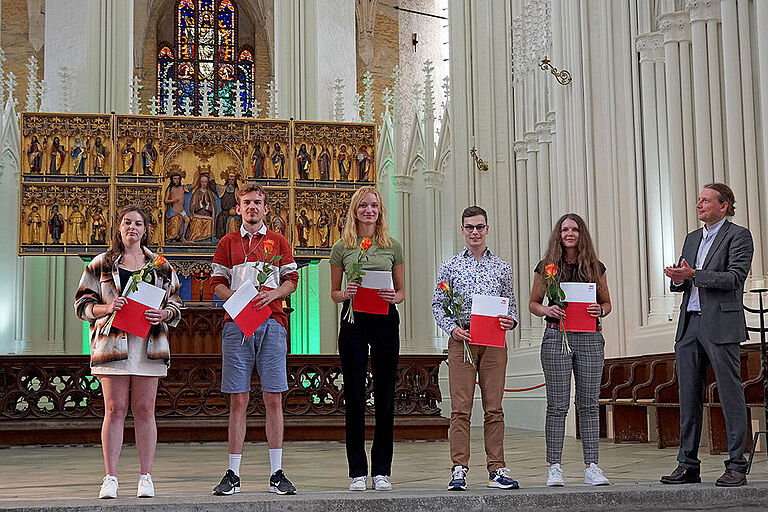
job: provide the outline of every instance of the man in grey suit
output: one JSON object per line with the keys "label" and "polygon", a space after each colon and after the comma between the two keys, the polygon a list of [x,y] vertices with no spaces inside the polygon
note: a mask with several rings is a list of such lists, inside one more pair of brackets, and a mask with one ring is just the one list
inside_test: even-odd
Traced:
{"label": "man in grey suit", "polygon": [[738,487],[746,483],[747,462],[744,455],[747,427],[747,413],[741,381],[740,344],[748,338],[743,305],[744,282],[750,269],[753,253],[752,236],[747,229],[730,222],[725,217],[734,215],[734,194],[726,184],[712,183],[704,186],[698,198],[696,207],[699,220],[704,222],[704,227],[689,233],[685,240],[679,264],[664,268],[664,272],[671,280],[671,291],[684,291],[676,337],[675,349],[680,408],[680,447],[678,457],[679,466],[670,474],[662,477],[660,482],[668,484],[700,483],[700,461],[697,457],[702,427],[703,397],[708,366],[712,365],[725,419],[730,459],[725,462],[726,471],[716,482],[717,486]]}

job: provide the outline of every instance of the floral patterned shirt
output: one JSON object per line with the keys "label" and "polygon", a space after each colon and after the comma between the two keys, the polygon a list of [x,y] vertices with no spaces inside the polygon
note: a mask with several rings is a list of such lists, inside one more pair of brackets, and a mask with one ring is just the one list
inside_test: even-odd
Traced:
{"label": "floral patterned shirt", "polygon": [[[466,246],[462,251],[441,264],[438,274],[437,283],[445,281],[455,291],[464,295],[465,299],[460,320],[464,325],[468,325],[470,320],[473,294],[479,294],[509,298],[509,310],[507,314],[513,318],[517,324],[518,318],[517,306],[513,288],[512,266],[495,255],[487,248],[479,263]],[[456,320],[446,316],[442,306],[445,294],[437,285],[433,295],[432,306],[433,314],[438,326],[450,336],[451,332],[458,326]]]}

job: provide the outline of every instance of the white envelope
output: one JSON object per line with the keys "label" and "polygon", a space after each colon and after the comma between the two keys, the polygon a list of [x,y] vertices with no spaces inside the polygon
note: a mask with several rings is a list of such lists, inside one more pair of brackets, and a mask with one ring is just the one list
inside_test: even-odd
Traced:
{"label": "white envelope", "polygon": [[565,302],[586,303],[592,304],[596,302],[596,292],[597,288],[596,283],[565,282],[561,282],[560,286],[566,294]]}
{"label": "white envelope", "polygon": [[[142,281],[140,281],[137,286],[137,291],[129,292],[125,297],[137,302],[138,302],[152,309],[159,309],[166,292],[163,289]],[[131,276],[126,289],[130,289],[131,284],[133,280],[133,276]]]}
{"label": "white envelope", "polygon": [[258,294],[256,289],[251,280],[245,280],[223,305],[224,308],[231,318],[235,318],[250,302]]}
{"label": "white envelope", "polygon": [[393,289],[392,271],[376,271],[364,270],[365,273],[362,277],[362,282],[360,286],[365,288],[378,290],[381,289]]}
{"label": "white envelope", "polygon": [[473,294],[472,303],[471,315],[479,315],[493,317],[497,317],[500,315],[507,315],[509,306],[509,298],[477,294]]}

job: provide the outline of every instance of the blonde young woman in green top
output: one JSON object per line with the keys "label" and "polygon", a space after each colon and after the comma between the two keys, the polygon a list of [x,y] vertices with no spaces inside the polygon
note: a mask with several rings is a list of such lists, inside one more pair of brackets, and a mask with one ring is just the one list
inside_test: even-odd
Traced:
{"label": "blonde young woman in green top", "polygon": [[[404,295],[404,264],[401,245],[389,235],[381,194],[373,187],[361,187],[352,197],[341,239],[333,246],[331,254],[331,298],[336,303],[344,302],[338,342],[344,380],[346,447],[351,483],[350,490],[363,491],[367,488],[368,463],[365,451],[365,427],[366,383],[369,349],[373,381],[375,414],[375,430],[371,456],[371,471],[375,490],[391,490],[389,479],[392,464],[395,384],[399,351],[399,317],[395,304],[402,302]],[[361,241],[368,236],[372,243],[363,266],[363,271],[392,271],[393,289],[380,289],[377,294],[390,305],[387,314],[354,312],[354,323],[347,322],[346,316],[360,285],[350,281],[342,288],[343,275],[352,272],[352,265],[358,261]]]}

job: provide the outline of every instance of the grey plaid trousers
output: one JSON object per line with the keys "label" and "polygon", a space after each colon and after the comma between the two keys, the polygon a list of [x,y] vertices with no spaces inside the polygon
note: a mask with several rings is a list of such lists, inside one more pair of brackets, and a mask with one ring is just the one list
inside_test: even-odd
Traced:
{"label": "grey plaid trousers", "polygon": [[575,402],[579,417],[579,428],[582,441],[584,461],[587,464],[598,462],[599,442],[599,396],[604,360],[604,348],[605,342],[601,332],[590,333],[568,332],[568,340],[573,353],[569,355],[563,351],[563,337],[559,330],[547,327],[541,344],[541,361],[546,383],[546,395],[547,399],[545,433],[547,452],[547,462],[552,464],[561,462],[567,412],[568,412],[571,388],[571,371],[574,375],[576,391]]}

